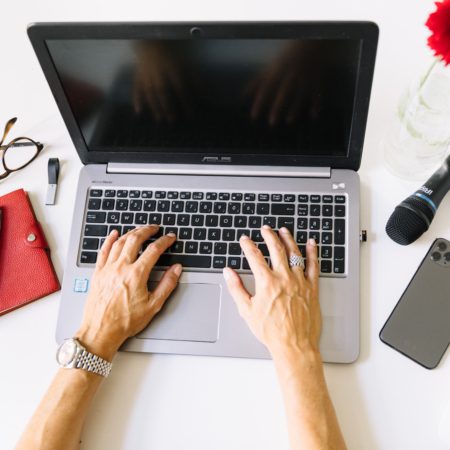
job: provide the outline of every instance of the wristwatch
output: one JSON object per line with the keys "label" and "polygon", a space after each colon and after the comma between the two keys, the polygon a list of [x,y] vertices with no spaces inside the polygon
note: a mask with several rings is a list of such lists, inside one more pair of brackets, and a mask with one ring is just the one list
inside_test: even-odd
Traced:
{"label": "wristwatch", "polygon": [[87,351],[76,338],[65,339],[59,347],[56,354],[56,359],[59,365],[64,368],[70,368],[83,369],[87,371],[95,373],[104,377],[107,377],[111,371],[112,363],[105,360],[98,356]]}

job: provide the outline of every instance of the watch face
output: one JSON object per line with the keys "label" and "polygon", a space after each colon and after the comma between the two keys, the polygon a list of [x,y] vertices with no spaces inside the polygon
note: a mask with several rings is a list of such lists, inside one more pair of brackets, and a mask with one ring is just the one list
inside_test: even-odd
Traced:
{"label": "watch face", "polygon": [[58,363],[64,366],[65,366],[71,363],[75,357],[77,348],[76,343],[72,340],[66,340],[62,345],[59,350],[57,354],[57,359]]}

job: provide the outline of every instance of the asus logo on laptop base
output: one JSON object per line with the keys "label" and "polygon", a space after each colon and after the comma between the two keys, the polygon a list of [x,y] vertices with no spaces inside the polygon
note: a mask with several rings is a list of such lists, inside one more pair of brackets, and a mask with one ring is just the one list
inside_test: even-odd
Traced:
{"label": "asus logo on laptop base", "polygon": [[230,163],[232,162],[232,158],[229,156],[206,156],[202,158],[202,162],[205,163]]}

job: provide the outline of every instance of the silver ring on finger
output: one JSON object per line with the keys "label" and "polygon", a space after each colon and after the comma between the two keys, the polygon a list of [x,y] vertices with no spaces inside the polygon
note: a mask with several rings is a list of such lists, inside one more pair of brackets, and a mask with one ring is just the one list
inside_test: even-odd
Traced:
{"label": "silver ring on finger", "polygon": [[291,268],[294,267],[301,267],[304,271],[305,267],[305,264],[304,259],[302,256],[298,255],[291,255],[289,258],[289,265]]}

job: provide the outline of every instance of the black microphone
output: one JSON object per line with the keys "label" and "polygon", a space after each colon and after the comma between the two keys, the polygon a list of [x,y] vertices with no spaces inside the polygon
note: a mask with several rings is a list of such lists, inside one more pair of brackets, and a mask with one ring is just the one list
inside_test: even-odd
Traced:
{"label": "black microphone", "polygon": [[438,207],[444,197],[450,189],[450,156],[448,156],[442,166],[412,195],[407,198],[397,206],[386,224],[386,232],[390,238],[400,245],[409,245],[420,237],[429,227],[434,217]]}

